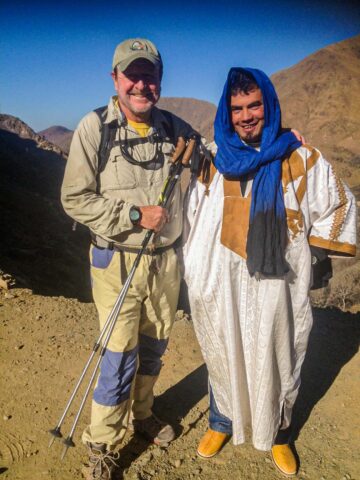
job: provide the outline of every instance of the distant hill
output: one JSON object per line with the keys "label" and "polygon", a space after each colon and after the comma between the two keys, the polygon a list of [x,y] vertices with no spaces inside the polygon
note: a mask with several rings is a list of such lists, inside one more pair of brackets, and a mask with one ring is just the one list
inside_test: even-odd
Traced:
{"label": "distant hill", "polygon": [[71,140],[73,135],[73,131],[66,128],[62,126],[53,126],[37,133],[44,137],[49,141],[54,144],[59,146],[63,151],[67,153],[69,152]]}
{"label": "distant hill", "polygon": [[[193,126],[194,129],[211,141],[213,138],[213,123],[216,111],[216,106],[209,102],[188,98],[165,97],[159,100],[158,107],[167,110],[182,118]],[[68,154],[73,133],[73,131],[61,126],[53,126],[37,133],[59,147]]]}
{"label": "distant hill", "polygon": [[284,125],[294,127],[304,134],[308,143],[318,147],[333,164],[351,186],[360,185],[360,144],[359,140],[360,122],[360,34],[344,41],[333,44],[316,52],[289,69],[283,70],[273,75],[272,79],[278,92],[282,108]]}

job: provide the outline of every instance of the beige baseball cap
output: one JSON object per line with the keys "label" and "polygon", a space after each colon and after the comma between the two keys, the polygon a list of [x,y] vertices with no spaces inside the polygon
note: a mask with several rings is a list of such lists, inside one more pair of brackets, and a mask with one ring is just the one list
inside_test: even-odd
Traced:
{"label": "beige baseball cap", "polygon": [[128,39],[122,42],[116,47],[112,65],[113,69],[117,66],[123,72],[134,60],[142,58],[151,62],[155,66],[159,66],[162,70],[162,61],[161,56],[155,45],[150,40],[139,38],[135,38],[133,39]]}

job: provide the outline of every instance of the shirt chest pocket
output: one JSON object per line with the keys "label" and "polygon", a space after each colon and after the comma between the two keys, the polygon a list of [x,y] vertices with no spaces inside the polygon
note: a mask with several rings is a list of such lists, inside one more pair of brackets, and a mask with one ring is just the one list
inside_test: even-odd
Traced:
{"label": "shirt chest pocket", "polygon": [[118,184],[121,189],[134,189],[137,185],[136,174],[135,176],[134,166],[132,165],[125,159],[120,155],[116,155],[113,160],[115,167]]}
{"label": "shirt chest pocket", "polygon": [[126,161],[121,155],[111,155],[106,166],[100,177],[102,186],[106,189],[115,190],[123,190],[132,189],[137,186],[136,177],[134,171],[133,166]]}

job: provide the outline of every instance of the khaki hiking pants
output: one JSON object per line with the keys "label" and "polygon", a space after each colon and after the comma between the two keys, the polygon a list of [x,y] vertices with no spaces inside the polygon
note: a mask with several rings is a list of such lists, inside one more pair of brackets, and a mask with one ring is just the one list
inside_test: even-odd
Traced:
{"label": "khaki hiking pants", "polygon": [[[179,293],[180,279],[178,260],[174,250],[170,249],[156,256],[143,255],[136,271],[104,356],[93,396],[90,425],[85,429],[82,438],[83,442],[104,443],[108,445],[115,445],[121,442],[125,434],[131,409],[135,419],[144,419],[152,414],[153,397],[153,388],[161,368],[161,357],[166,349],[170,332],[175,316]],[[135,253],[112,251],[91,246],[90,254],[93,297],[99,314],[100,328],[102,328],[132,267],[136,257]]]}

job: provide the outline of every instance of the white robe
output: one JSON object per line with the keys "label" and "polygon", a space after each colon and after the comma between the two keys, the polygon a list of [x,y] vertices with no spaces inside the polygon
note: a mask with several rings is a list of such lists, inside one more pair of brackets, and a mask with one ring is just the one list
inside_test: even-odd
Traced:
{"label": "white robe", "polygon": [[[286,251],[286,257],[291,271],[283,278],[250,278],[245,259],[220,243],[224,199],[223,176],[216,171],[208,190],[205,186],[194,178],[187,194],[186,222],[190,228],[185,234],[187,238],[184,249],[185,265],[185,277],[188,287],[192,316],[197,337],[208,368],[210,381],[218,409],[233,421],[233,443],[244,443],[246,426],[251,426],[253,445],[260,450],[270,450],[279,428],[283,411],[282,429],[291,423],[291,414],[300,384],[300,371],[304,358],[312,323],[312,315],[309,296],[311,281],[311,259],[309,243],[348,255],[355,254],[356,235],[354,198],[347,187],[340,181],[318,151],[304,146],[297,150],[292,177],[283,173],[284,200],[288,215],[295,212],[289,234],[290,241]],[[246,195],[252,187],[249,182]]]}

